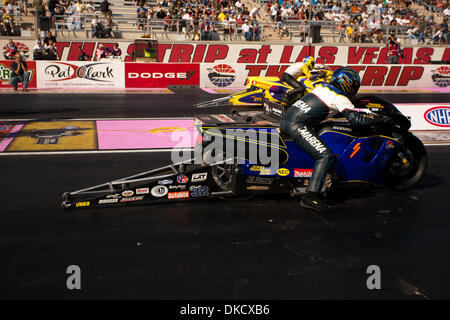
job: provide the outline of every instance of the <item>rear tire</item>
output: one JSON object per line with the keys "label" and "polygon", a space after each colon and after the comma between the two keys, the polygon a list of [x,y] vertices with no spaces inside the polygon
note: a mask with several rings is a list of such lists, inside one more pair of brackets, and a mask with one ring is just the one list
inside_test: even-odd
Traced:
{"label": "rear tire", "polygon": [[428,162],[427,153],[423,143],[418,138],[411,134],[404,139],[404,148],[406,153],[405,155],[411,165],[407,168],[401,165],[401,159],[394,154],[388,166],[387,186],[395,190],[406,190],[416,185],[424,175],[426,171]]}

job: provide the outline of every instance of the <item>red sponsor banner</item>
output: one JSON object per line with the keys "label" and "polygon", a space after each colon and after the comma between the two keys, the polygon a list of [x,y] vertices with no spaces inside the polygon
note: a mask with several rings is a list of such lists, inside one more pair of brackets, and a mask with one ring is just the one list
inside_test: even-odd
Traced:
{"label": "red sponsor banner", "polygon": [[[12,72],[10,68],[11,63],[15,60],[0,60],[0,88],[12,88],[12,87],[8,82],[10,79]],[[30,88],[34,89],[37,87],[36,76],[36,62],[34,61],[26,61],[26,63],[29,73],[30,80],[29,81],[28,88]],[[23,86],[20,82],[19,87]]]}
{"label": "red sponsor banner", "polygon": [[165,88],[170,85],[194,85],[198,86],[200,83],[200,69],[199,64],[185,64],[179,63],[175,64],[161,63],[125,63],[125,88]]}

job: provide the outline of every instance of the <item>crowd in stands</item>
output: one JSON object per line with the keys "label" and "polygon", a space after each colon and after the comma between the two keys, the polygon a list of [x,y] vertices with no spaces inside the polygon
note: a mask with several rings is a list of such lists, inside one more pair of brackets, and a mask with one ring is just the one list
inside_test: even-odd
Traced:
{"label": "crowd in stands", "polygon": [[187,2],[182,0],[168,1],[164,0],[155,5],[145,3],[145,1],[138,1],[137,16],[137,28],[144,30],[149,21],[158,20],[162,20],[166,31],[182,31],[186,39],[197,40],[211,40],[220,38],[219,31],[223,36],[223,40],[231,39],[237,34],[241,34],[249,41],[260,41],[262,31],[257,19],[258,15],[254,14],[260,9],[254,9],[251,11],[243,4],[241,0],[196,0]]}
{"label": "crowd in stands", "polygon": [[424,0],[426,14],[421,14],[418,9],[412,9],[413,0],[382,0],[360,0],[356,1],[318,0],[311,5],[310,0],[279,0],[268,2],[265,9],[270,16],[280,37],[286,34],[287,24],[291,22],[298,22],[300,33],[307,34],[308,30],[307,22],[311,16],[311,22],[331,22],[335,24],[342,40],[353,42],[383,42],[385,38],[385,31],[390,30],[396,32],[402,30],[407,33],[410,40],[416,40],[423,44],[427,38],[429,44],[450,44],[450,36],[448,32],[448,21],[450,17],[450,8],[449,4],[440,0]]}

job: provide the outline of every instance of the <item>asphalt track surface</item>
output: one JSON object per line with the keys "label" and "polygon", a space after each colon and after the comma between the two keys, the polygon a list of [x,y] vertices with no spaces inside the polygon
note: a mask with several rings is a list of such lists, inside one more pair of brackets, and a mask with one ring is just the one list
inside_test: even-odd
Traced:
{"label": "asphalt track surface", "polygon": [[[0,156],[1,179],[0,190],[0,297],[9,299],[24,298],[70,298],[230,299],[435,299],[450,298],[450,220],[449,207],[450,167],[450,146],[426,147],[429,154],[429,167],[426,175],[416,188],[406,191],[372,190],[350,194],[335,201],[334,211],[326,214],[315,214],[300,208],[297,200],[288,197],[261,197],[246,201],[227,202],[218,200],[172,203],[107,209],[72,211],[66,212],[59,208],[61,192],[74,190],[136,173],[166,164],[170,161],[168,152],[154,153]],[[85,95],[2,95],[1,119],[20,118],[47,119],[65,118],[186,116],[194,114],[194,110],[184,111],[186,105],[211,96],[196,90],[180,90],[174,95]],[[66,267],[75,264],[82,269],[82,291],[69,291],[66,287]],[[366,268],[370,265],[379,265],[382,277],[382,290],[368,290],[366,286]],[[443,95],[415,96],[403,95],[390,96],[392,101],[443,102]]]}

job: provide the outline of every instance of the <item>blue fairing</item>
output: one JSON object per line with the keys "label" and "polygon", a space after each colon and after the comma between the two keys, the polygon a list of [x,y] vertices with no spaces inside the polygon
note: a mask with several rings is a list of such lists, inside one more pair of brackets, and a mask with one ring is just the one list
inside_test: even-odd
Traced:
{"label": "blue fairing", "polygon": [[[320,134],[323,140],[331,149],[338,159],[334,167],[335,171],[338,176],[340,181],[361,182],[365,182],[380,185],[384,185],[385,171],[386,164],[398,142],[394,139],[382,136],[377,136],[358,138],[339,132],[330,131]],[[280,168],[285,168],[289,170],[289,174],[283,176],[290,177],[294,177],[294,169],[312,169],[314,165],[314,160],[304,151],[295,145],[294,141],[287,139],[281,139],[280,150]],[[267,175],[278,176],[276,170],[262,173],[254,168],[254,164],[245,163],[241,165],[244,175],[258,175],[262,174]]]}

